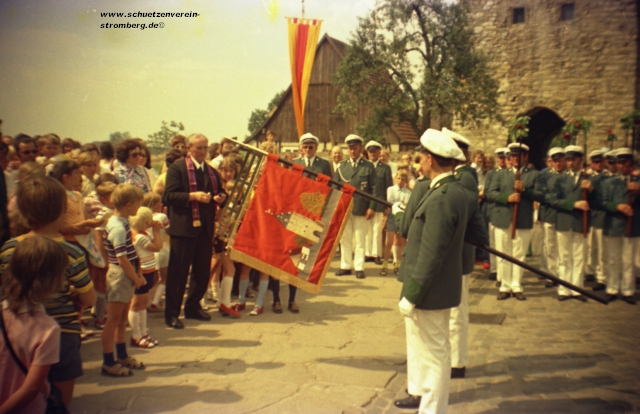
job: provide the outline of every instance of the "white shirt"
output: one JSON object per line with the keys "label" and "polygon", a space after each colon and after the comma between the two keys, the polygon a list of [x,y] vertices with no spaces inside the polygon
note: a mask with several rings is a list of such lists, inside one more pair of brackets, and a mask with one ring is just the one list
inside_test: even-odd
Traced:
{"label": "white shirt", "polygon": [[[221,154],[217,156],[217,157],[210,161],[210,164],[213,168],[218,169],[221,162],[224,158],[222,155],[223,154]],[[194,162],[195,164],[195,161]]]}
{"label": "white shirt", "polygon": [[394,161],[390,161],[386,164],[391,168],[392,176],[393,177],[395,177],[397,173],[397,169],[398,169],[397,163],[393,162]]}
{"label": "white shirt", "polygon": [[349,161],[354,169],[358,164],[359,162],[362,157],[359,157],[359,158],[355,160],[351,158],[349,158]]}
{"label": "white shirt", "polygon": [[203,165],[204,164],[200,163],[193,158],[191,158],[192,161],[194,165],[195,169],[203,171]]}
{"label": "white shirt", "polygon": [[393,185],[387,189],[387,201],[393,204],[398,202],[405,206],[408,202],[411,194],[411,190],[406,186],[401,188],[397,185]]}
{"label": "white shirt", "polygon": [[434,188],[437,183],[448,176],[450,176],[454,174],[451,172],[445,172],[435,177],[432,181],[430,185],[430,188]]}
{"label": "white shirt", "polygon": [[316,157],[315,154],[312,158],[303,157],[305,161],[305,165],[308,167],[312,165]]}

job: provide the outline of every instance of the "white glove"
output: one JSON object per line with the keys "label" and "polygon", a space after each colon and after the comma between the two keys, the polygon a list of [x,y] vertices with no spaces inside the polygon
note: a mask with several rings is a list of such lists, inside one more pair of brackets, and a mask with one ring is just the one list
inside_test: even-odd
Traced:
{"label": "white glove", "polygon": [[400,312],[406,317],[410,317],[409,318],[413,317],[413,313],[415,306],[416,305],[409,302],[404,296],[402,299],[398,304]]}
{"label": "white glove", "polygon": [[400,212],[404,212],[404,206],[400,203],[402,202],[397,202],[392,205],[392,213],[394,216],[398,213]]}

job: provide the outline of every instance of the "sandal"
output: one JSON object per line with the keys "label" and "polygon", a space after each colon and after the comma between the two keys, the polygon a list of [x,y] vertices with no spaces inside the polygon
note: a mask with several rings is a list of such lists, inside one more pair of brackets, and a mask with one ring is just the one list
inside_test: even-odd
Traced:
{"label": "sandal", "polygon": [[131,336],[130,342],[131,346],[139,347],[140,348],[152,348],[156,345],[154,342],[150,341],[148,337],[141,337],[141,338],[137,340],[132,337]]}
{"label": "sandal", "polygon": [[143,362],[138,361],[134,358],[132,356],[128,356],[126,359],[122,359],[118,358],[117,361],[120,364],[125,367],[130,368],[139,369],[143,369],[147,367],[142,363]]}
{"label": "sandal", "polygon": [[124,367],[118,363],[113,366],[107,366],[103,364],[101,370],[102,375],[117,377],[122,377],[134,375],[130,369]]}
{"label": "sandal", "polygon": [[263,307],[254,307],[252,311],[250,312],[250,316],[255,316],[259,315],[263,313]]}
{"label": "sandal", "polygon": [[151,343],[152,343],[157,346],[158,344],[159,346],[159,341],[156,339],[152,337],[151,337],[148,334],[143,336],[143,338],[145,338]]}
{"label": "sandal", "polygon": [[94,324],[96,329],[101,330],[103,330],[106,323],[106,321],[102,320],[103,321],[97,320],[96,320]]}
{"label": "sandal", "polygon": [[379,274],[382,276],[386,276],[387,274],[387,268],[385,268],[383,267],[380,272]]}
{"label": "sandal", "polygon": [[283,310],[280,302],[278,301],[279,302],[274,302],[272,306],[274,313],[278,314],[282,314],[283,312]]}
{"label": "sandal", "polygon": [[161,312],[165,310],[158,305],[160,304],[153,304],[153,303],[147,308],[148,312]]}

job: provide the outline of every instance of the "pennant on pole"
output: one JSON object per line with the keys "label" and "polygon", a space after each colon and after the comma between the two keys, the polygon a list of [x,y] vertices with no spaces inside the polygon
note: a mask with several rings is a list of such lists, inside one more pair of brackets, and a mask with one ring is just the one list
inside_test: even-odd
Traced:
{"label": "pennant on pole", "polygon": [[288,18],[289,51],[292,82],[292,89],[293,105],[299,137],[304,134],[304,110],[310,77],[315,57],[315,53],[322,21],[309,19]]}
{"label": "pennant on pole", "polygon": [[270,153],[259,180],[255,187],[255,191],[236,234],[232,238],[230,249],[230,258],[245,264],[315,295],[319,292],[346,223],[351,211],[354,188],[347,185],[341,191],[329,188],[329,177],[321,175],[315,180],[302,176],[303,166],[296,165],[292,171],[278,165],[278,157]]}

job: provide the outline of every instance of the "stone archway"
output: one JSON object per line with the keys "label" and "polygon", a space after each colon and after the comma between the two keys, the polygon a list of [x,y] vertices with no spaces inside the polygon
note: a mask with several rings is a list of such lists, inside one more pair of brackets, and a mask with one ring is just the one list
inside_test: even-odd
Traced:
{"label": "stone archway", "polygon": [[530,148],[529,158],[529,162],[534,164],[538,170],[546,167],[546,157],[550,144],[554,137],[558,135],[566,122],[555,112],[545,107],[534,107],[525,113],[518,116],[526,115],[530,117],[529,128],[529,135],[523,142]]}

